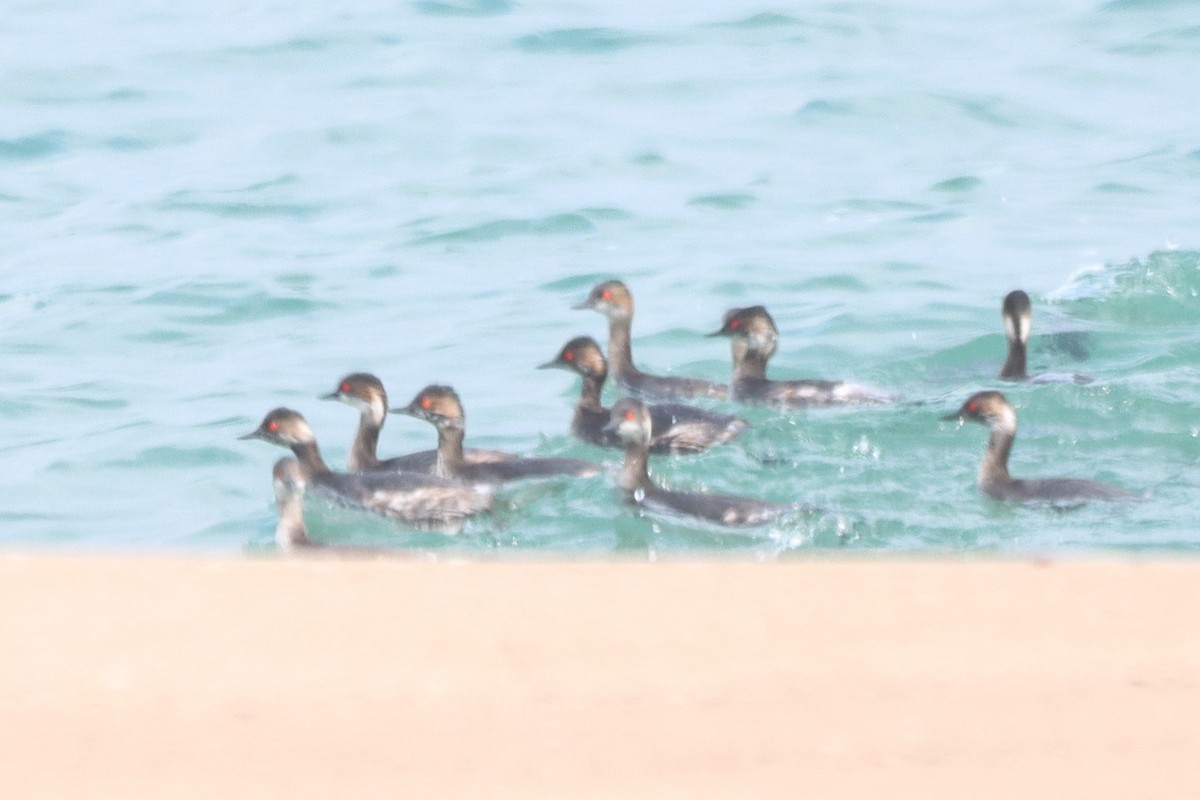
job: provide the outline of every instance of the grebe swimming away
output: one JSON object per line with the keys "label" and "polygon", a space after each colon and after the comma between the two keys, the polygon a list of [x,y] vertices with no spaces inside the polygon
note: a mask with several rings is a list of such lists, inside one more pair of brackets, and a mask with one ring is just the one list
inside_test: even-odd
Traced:
{"label": "grebe swimming away", "polygon": [[1032,313],[1030,299],[1024,291],[1018,289],[1011,292],[1003,299],[1001,311],[1007,342],[1007,358],[998,375],[1001,379],[1015,381],[1029,381],[1035,383],[1056,383],[1071,382],[1082,385],[1092,383],[1094,379],[1090,376],[1074,373],[1043,373],[1031,377],[1027,373],[1027,346],[1031,328]]}

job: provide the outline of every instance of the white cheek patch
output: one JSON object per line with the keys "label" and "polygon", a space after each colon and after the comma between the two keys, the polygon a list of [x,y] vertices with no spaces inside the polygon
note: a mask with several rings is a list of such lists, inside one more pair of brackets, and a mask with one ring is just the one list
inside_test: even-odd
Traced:
{"label": "white cheek patch", "polygon": [[346,394],[342,396],[343,402],[355,409],[361,412],[369,411],[372,408],[370,402],[359,396],[351,394]]}
{"label": "white cheek patch", "polygon": [[359,412],[369,412],[372,416],[373,421],[377,425],[381,425],[387,413],[386,405],[382,399],[378,397],[373,397],[368,403],[364,403]]}
{"label": "white cheek patch", "polygon": [[777,341],[776,335],[770,331],[763,333],[754,333],[748,337],[749,344],[754,351],[773,353],[775,349]]}
{"label": "white cheek patch", "polygon": [[1017,420],[1015,412],[1010,406],[1003,406],[995,418],[994,428],[1000,431],[1007,433],[1015,434],[1017,427]]}
{"label": "white cheek patch", "polygon": [[286,437],[289,441],[297,443],[310,443],[315,442],[315,435],[310,426],[309,427],[305,421],[297,424],[294,434]]}
{"label": "white cheek patch", "polygon": [[344,402],[355,409],[361,414],[369,414],[375,425],[381,425],[386,414],[387,410],[381,398],[375,397],[368,399],[355,395],[344,395]]}
{"label": "white cheek patch", "polygon": [[1031,328],[1031,313],[1025,312],[1015,319],[1009,315],[1005,315],[1004,320],[1006,334],[1007,338],[1011,340],[1015,339],[1019,341],[1023,344],[1026,343],[1029,337]]}

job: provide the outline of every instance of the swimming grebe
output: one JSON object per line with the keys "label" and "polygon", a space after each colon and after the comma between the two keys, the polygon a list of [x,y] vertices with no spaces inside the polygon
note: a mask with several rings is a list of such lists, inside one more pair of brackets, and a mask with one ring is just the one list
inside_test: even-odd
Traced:
{"label": "swimming grebe", "polygon": [[733,379],[731,385],[731,399],[783,408],[852,404],[885,403],[892,399],[886,394],[858,385],[837,381],[807,379],[778,381],[766,378],[767,363],[776,350],[779,334],[773,319],[762,305],[730,309],[724,316],[722,327],[709,336],[726,336],[730,338],[733,364]]}
{"label": "swimming grebe", "polygon": [[573,308],[594,310],[605,316],[609,322],[608,364],[616,383],[639,396],[667,399],[679,399],[691,397],[727,397],[728,387],[722,384],[701,379],[675,376],[660,376],[643,373],[634,365],[631,352],[631,325],[634,308],[632,296],[625,284],[618,280],[609,280],[596,285],[590,292],[586,300]]}
{"label": "swimming grebe", "polygon": [[1121,488],[1089,480],[1064,478],[1030,479],[1014,479],[1009,474],[1008,461],[1017,430],[1017,420],[1014,408],[1004,395],[997,391],[981,391],[970,396],[957,412],[944,416],[942,420],[973,421],[986,425],[990,432],[989,441],[978,474],[978,487],[994,499],[1019,502],[1043,500],[1054,502],[1068,502],[1095,499],[1114,500],[1135,498],[1133,493]]}
{"label": "swimming grebe", "polygon": [[[714,445],[725,443],[746,429],[749,424],[740,418],[678,403],[648,405],[652,423],[650,453],[699,453]],[[553,361],[540,365],[539,369],[559,368],[574,372],[582,377],[581,395],[576,406],[571,428],[576,436],[591,443],[613,447],[623,446],[614,433],[603,431],[610,421],[610,411],[601,404],[601,392],[607,376],[607,364],[597,342],[589,336],[580,336],[568,342]]]}
{"label": "swimming grebe", "polygon": [[257,429],[238,438],[259,439],[291,449],[299,462],[307,487],[343,504],[362,508],[421,527],[455,526],[471,515],[490,509],[492,494],[453,480],[412,472],[337,473],[330,470],[322,458],[312,429],[298,412],[285,408],[276,408],[267,414]]}
{"label": "swimming grebe", "polygon": [[[348,469],[353,472],[366,471],[399,471],[432,472],[437,458],[436,448],[380,461],[377,456],[377,442],[388,410],[387,395],[381,382],[375,375],[368,373],[353,373],[342,378],[336,390],[320,399],[340,401],[360,411],[360,422],[348,459]],[[511,455],[497,451],[469,448],[464,451],[464,458],[471,463],[488,462],[512,459]]]}
{"label": "swimming grebe", "polygon": [[599,474],[600,466],[589,462],[571,458],[514,457],[510,460],[487,463],[468,463],[463,457],[463,442],[465,434],[465,416],[459,397],[450,386],[430,385],[420,391],[406,407],[389,409],[394,413],[401,413],[424,420],[434,425],[438,434],[437,458],[433,474],[472,483],[491,484],[515,480],[565,475],[584,477]]}
{"label": "swimming grebe", "polygon": [[1035,383],[1054,383],[1071,382],[1082,385],[1091,383],[1095,380],[1090,376],[1074,373],[1045,373],[1032,376],[1027,375],[1027,345],[1030,334],[1032,313],[1030,299],[1024,291],[1018,289],[1011,292],[1003,299],[1001,312],[1008,346],[1007,357],[998,377],[1005,380],[1018,381],[1029,381]]}
{"label": "swimming grebe", "polygon": [[303,471],[297,459],[293,457],[283,457],[277,461],[273,468],[273,485],[279,516],[275,534],[275,540],[278,547],[287,552],[308,548],[319,548],[320,544],[308,536],[303,515],[303,498],[306,488],[306,484]]}
{"label": "swimming grebe", "polygon": [[302,466],[294,457],[288,456],[278,460],[273,468],[273,482],[279,516],[275,534],[276,545],[283,552],[295,554],[316,554],[340,557],[393,557],[405,553],[402,549],[348,544],[333,544],[314,540],[309,536],[304,519],[304,495],[307,487]]}
{"label": "swimming grebe", "polygon": [[625,453],[619,485],[627,503],[652,509],[665,510],[703,519],[725,526],[746,527],[767,524],[786,514],[807,509],[803,504],[780,505],[743,497],[703,493],[676,492],[661,488],[651,480],[648,470],[648,455],[652,424],[649,410],[643,402],[627,396],[617,401],[612,408],[608,427],[624,445]]}

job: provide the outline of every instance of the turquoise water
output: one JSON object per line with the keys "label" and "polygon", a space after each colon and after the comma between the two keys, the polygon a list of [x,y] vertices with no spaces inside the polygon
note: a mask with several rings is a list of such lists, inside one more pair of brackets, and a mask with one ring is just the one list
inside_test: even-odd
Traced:
{"label": "turquoise water", "polygon": [[[828,512],[782,529],[733,534],[681,520],[642,518],[617,503],[610,479],[520,486],[504,492],[501,510],[454,540],[311,503],[309,525],[321,539],[429,548],[643,554],[730,549],[766,558],[826,548],[865,551],[1195,550],[1200,544],[1194,510],[1200,501],[1200,240],[1199,13],[1192,2],[837,2],[790,9],[760,2],[523,4],[496,0],[315,4],[215,2],[123,5],[84,1],[17,3],[0,19],[0,380],[0,542],[16,546],[238,551],[269,546],[274,524],[269,469],[282,450],[236,439],[278,404],[308,416],[331,463],[343,462],[357,417],[347,406],[315,400],[350,370],[376,371],[398,405],[431,381],[454,384],[467,406],[469,444],[618,462],[566,434],[578,382],[565,373],[533,370],[575,334],[605,335],[599,315],[570,309],[599,278],[623,277],[638,298],[633,350],[643,369],[727,378],[727,342],[703,338],[729,306],[766,303],[782,330],[773,376],[851,378],[904,396],[895,407],[790,413],[745,409],[754,429],[735,444],[696,458],[658,460],[654,472],[667,485],[820,503]],[[1057,511],[996,505],[973,487],[985,431],[937,421],[974,390],[991,386],[1003,357],[1000,299],[1016,286],[1034,298],[1033,368],[1093,374],[1093,385],[1007,386],[1021,418],[1013,474],[1089,476],[1152,493],[1145,503]],[[434,431],[422,422],[393,417],[381,437],[382,456],[430,446]]]}

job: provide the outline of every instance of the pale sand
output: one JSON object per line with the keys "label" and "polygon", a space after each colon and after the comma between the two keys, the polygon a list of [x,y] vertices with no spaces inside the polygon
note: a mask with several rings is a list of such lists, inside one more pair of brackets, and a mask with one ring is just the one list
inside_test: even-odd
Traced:
{"label": "pale sand", "polygon": [[779,564],[430,563],[33,556],[0,555],[0,781],[4,797],[573,798],[581,797],[1176,798],[1200,796],[1200,562],[934,563],[904,561],[821,561]]}

